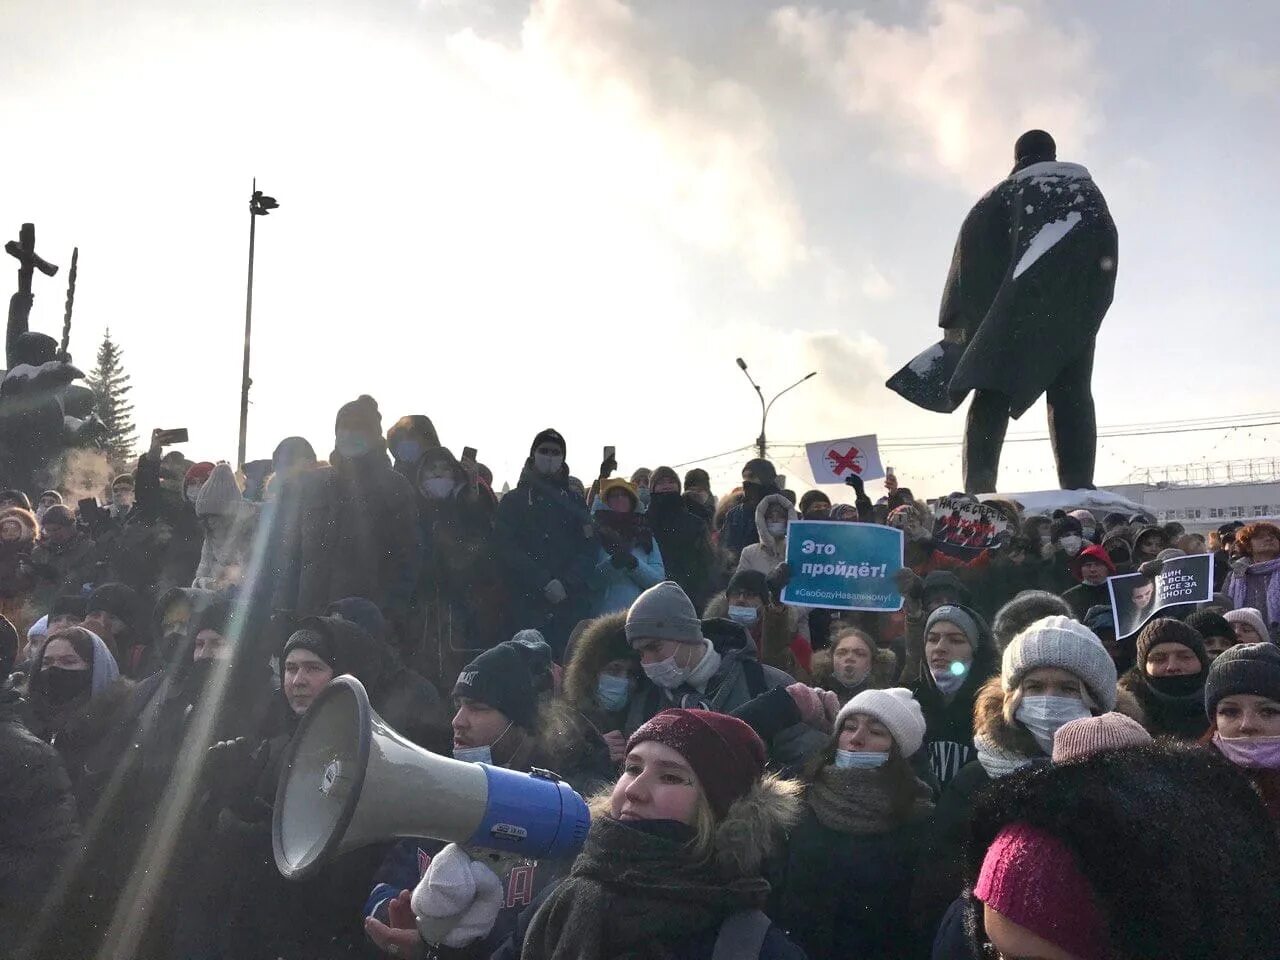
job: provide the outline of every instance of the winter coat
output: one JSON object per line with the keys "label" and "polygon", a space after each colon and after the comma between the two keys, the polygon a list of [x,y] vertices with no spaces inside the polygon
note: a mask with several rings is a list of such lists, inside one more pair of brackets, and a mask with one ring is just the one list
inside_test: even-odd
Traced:
{"label": "winter coat", "polygon": [[55,890],[64,858],[76,848],[79,836],[76,807],[63,763],[54,748],[29,732],[21,719],[21,699],[12,688],[0,690],[0,814],[0,943],[15,953],[25,936],[36,935],[35,918],[51,892]]}
{"label": "winter coat", "polygon": [[1247,782],[1220,755],[1196,746],[1153,744],[1106,751],[1052,767],[1015,773],[977,801],[966,833],[963,877],[969,911],[968,927],[975,956],[982,956],[982,906],[970,893],[990,844],[1008,824],[1023,823],[1059,838],[1069,849],[1108,923],[1110,955],[1119,960],[1161,957],[1180,958],[1275,957],[1280,936],[1280,847],[1265,811]]}
{"label": "winter coat", "polygon": [[[757,648],[757,654],[763,663],[777,668],[800,680],[808,679],[813,655],[812,647],[800,629],[806,618],[806,608],[770,605],[762,610],[755,623],[746,628]],[[729,619],[729,605],[726,593],[720,593],[710,601],[703,613],[703,620]]]}
{"label": "winter coat", "polygon": [[756,509],[743,500],[732,505],[725,513],[718,531],[718,544],[734,558],[738,558],[746,547],[758,542],[759,536],[756,521]]}
{"label": "winter coat", "polygon": [[761,499],[754,512],[754,516],[758,540],[741,550],[737,571],[753,570],[768,576],[775,568],[786,561],[786,536],[775,537],[768,532],[765,516],[769,507],[780,507],[786,510],[788,522],[798,520],[799,516],[792,503],[780,494],[770,494]]}
{"label": "winter coat", "polygon": [[80,595],[85,584],[96,584],[99,579],[98,552],[94,541],[82,533],[77,533],[74,538],[65,544],[57,545],[46,542],[38,543],[32,551],[31,565],[39,581],[36,589],[50,602],[60,596],[69,595]]}
{"label": "winter coat", "polygon": [[[590,616],[595,617],[626,609],[647,589],[667,579],[662,554],[656,539],[651,539],[648,550],[642,543],[633,543],[629,551],[621,555],[626,565],[619,566],[613,555],[596,536],[594,566],[588,580],[588,587],[591,598]],[[597,502],[595,513],[609,509]]]}
{"label": "winter coat", "polygon": [[661,551],[666,578],[677,582],[694,603],[695,609],[701,609],[713,593],[712,583],[717,562],[706,519],[691,512],[683,496],[675,493],[652,494],[646,513],[646,518]]}
{"label": "winter coat", "polygon": [[[700,708],[722,713],[731,713],[765,691],[795,682],[794,678],[780,670],[760,663],[754,643],[742,627],[732,621],[703,621],[702,631],[721,658],[720,666],[701,692],[684,686],[674,691],[659,687],[646,678],[641,681],[630,703],[623,732],[628,736],[661,710],[675,707]],[[815,729],[798,724],[777,735],[772,744],[770,754],[773,760],[781,764],[799,763],[825,745],[826,736]]]}
{"label": "winter coat", "polygon": [[[570,631],[588,608],[587,582],[594,564],[590,521],[585,504],[568,489],[568,468],[553,478],[540,477],[527,462],[517,487],[499,501],[494,530],[494,547],[510,593],[509,632],[525,628],[538,628],[558,655],[563,652]],[[546,598],[543,590],[553,580],[558,580],[564,588],[568,599],[554,606]]]}
{"label": "winter coat", "polygon": [[228,465],[224,463],[218,465],[200,492],[195,505],[195,513],[204,533],[201,556],[192,584],[195,588],[219,590],[239,584],[247,574],[254,544],[259,510],[258,505],[245,500]]}
{"label": "winter coat", "polygon": [[0,543],[0,613],[7,617],[17,630],[20,636],[24,636],[45,611],[39,609],[36,591],[39,581],[31,561],[32,553],[36,545],[37,527],[34,514],[16,506],[0,511],[0,519],[11,518],[17,519],[23,527],[20,540]]}
{"label": "winter coat", "polygon": [[[1210,727],[1204,708],[1203,682],[1197,691],[1181,697],[1166,696],[1152,687],[1142,665],[1136,664],[1118,679],[1117,689],[1131,694],[1141,708],[1142,716],[1137,718],[1153,737],[1173,737],[1177,739],[1194,741],[1200,739]],[[1202,682],[1207,676],[1207,667],[1202,672]]]}
{"label": "winter coat", "polygon": [[835,677],[832,648],[813,653],[811,675],[812,685],[835,693],[843,704],[866,689],[883,689],[897,685],[897,658],[890,648],[875,646],[872,655],[871,670],[862,683],[853,688],[846,687]]}
{"label": "winter coat", "polygon": [[298,495],[300,507],[286,531],[274,607],[302,616],[319,614],[331,602],[349,597],[363,597],[374,602],[401,635],[406,624],[421,559],[415,493],[408,481],[390,467],[381,451],[356,459],[337,458],[336,464],[302,473]]}
{"label": "winter coat", "polygon": [[1272,634],[1276,633],[1276,625],[1280,623],[1280,557],[1267,562],[1241,564],[1242,569],[1232,569],[1223,589],[1236,608],[1247,607],[1258,609]]}
{"label": "winter coat", "polygon": [[957,406],[971,390],[991,391],[1009,397],[1012,417],[1020,417],[1062,372],[1088,354],[1113,297],[1118,253],[1117,232],[1104,198],[1083,166],[1052,161],[1017,168],[977,203],[963,223],[944,290],[938,326],[959,335],[963,350],[947,392]]}

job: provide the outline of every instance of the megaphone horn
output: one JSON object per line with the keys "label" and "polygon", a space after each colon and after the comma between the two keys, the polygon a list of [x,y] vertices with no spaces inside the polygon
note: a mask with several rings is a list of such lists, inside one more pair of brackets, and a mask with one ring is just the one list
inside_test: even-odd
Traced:
{"label": "megaphone horn", "polygon": [[571,787],[542,770],[530,775],[484,764],[462,762],[426,751],[397,733],[371,708],[365,687],[353,676],[343,675],[333,679],[311,705],[286,749],[273,810],[273,844],[276,866],[287,879],[303,879],[313,874],[329,859],[365,845],[401,838],[424,837],[488,849],[527,858],[569,858],[582,847],[590,823],[585,801]]}

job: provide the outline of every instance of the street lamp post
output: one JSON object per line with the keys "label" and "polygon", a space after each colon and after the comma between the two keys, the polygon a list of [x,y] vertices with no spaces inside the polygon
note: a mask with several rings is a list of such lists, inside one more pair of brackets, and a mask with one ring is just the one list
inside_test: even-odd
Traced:
{"label": "street lamp post", "polygon": [[238,455],[237,461],[240,467],[244,466],[246,459],[247,426],[249,394],[251,384],[250,371],[251,332],[256,218],[268,215],[269,211],[278,207],[278,203],[275,198],[268,196],[257,190],[254,178],[250,204],[251,219],[250,226],[247,284],[240,417]]}
{"label": "street lamp post", "polygon": [[761,428],[759,436],[756,441],[759,457],[763,459],[767,458],[767,443],[766,434],[767,416],[772,406],[779,398],[813,377],[817,375],[817,371],[811,372],[778,393],[766,403],[761,388],[752,378],[745,361],[739,357],[735,361],[754,389],[760,402],[762,413]]}

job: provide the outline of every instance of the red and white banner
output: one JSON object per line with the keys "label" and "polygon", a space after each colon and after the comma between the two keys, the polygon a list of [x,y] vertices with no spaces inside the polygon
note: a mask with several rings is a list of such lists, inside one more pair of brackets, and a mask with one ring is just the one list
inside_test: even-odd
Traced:
{"label": "red and white banner", "polygon": [[884,472],[879,455],[876,435],[864,436],[807,444],[806,449],[814,481],[819,484],[843,484],[850,475],[861,477],[864,481],[883,478]]}

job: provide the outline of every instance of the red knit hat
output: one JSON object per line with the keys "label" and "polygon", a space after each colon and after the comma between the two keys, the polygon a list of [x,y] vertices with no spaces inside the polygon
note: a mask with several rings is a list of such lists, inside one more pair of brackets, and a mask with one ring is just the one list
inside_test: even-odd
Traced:
{"label": "red knit hat", "polygon": [[1005,827],[988,848],[974,892],[976,898],[1012,922],[1082,960],[1106,960],[1111,955],[1107,926],[1088,880],[1080,873],[1073,852],[1057,837],[1025,823],[1016,823]]}
{"label": "red knit hat", "polygon": [[210,462],[201,462],[193,465],[185,474],[183,485],[184,489],[194,483],[198,483],[202,484],[206,482],[214,469],[215,465]]}
{"label": "red knit hat", "polygon": [[717,818],[722,819],[734,801],[743,797],[762,776],[765,768],[765,747],[759,736],[744,722],[732,716],[698,709],[667,709],[658,714],[634,732],[626,744],[628,752],[640,743],[650,741],[660,743],[680,753],[694,770]]}

